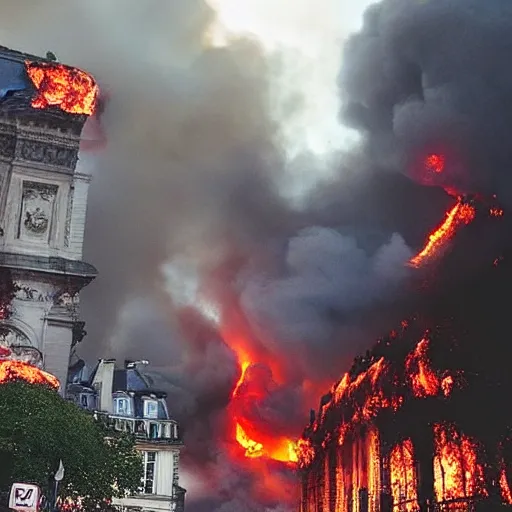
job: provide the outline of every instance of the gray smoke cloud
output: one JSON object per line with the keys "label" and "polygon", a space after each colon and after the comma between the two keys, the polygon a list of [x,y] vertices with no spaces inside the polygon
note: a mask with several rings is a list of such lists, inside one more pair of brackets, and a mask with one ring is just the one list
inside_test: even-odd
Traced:
{"label": "gray smoke cloud", "polygon": [[[380,10],[369,13],[365,30],[347,49],[346,88],[350,94],[354,123],[368,130],[371,152],[346,159],[331,183],[317,188],[304,209],[293,208],[282,196],[276,184],[286,182],[285,165],[279,134],[267,108],[270,73],[274,73],[256,43],[241,39],[222,49],[204,48],[203,36],[214,15],[203,0],[109,0],[45,0],[35,1],[11,0],[0,5],[0,42],[9,47],[43,55],[51,49],[61,61],[89,70],[109,92],[110,99],[102,120],[109,144],[101,155],[83,155],[84,162],[93,169],[84,257],[99,268],[100,276],[83,294],[83,311],[89,335],[81,351],[90,357],[149,358],[158,372],[153,378],[169,392],[171,409],[186,425],[187,469],[207,481],[205,495],[224,510],[267,510],[280,505],[256,498],[257,475],[225,458],[225,408],[239,373],[238,363],[217,326],[208,324],[193,308],[181,306],[166,285],[161,265],[180,257],[196,262],[203,288],[225,314],[234,304],[246,321],[255,346],[284,362],[289,388],[274,390],[261,405],[265,418],[277,417],[285,402],[299,404],[288,425],[279,427],[296,436],[301,429],[299,407],[310,408],[300,384],[309,379],[333,380],[380,325],[373,314],[396,296],[409,272],[403,267],[411,253],[405,241],[419,242],[431,219],[426,212],[437,209],[438,196],[421,191],[402,177],[374,174],[379,167],[370,157],[379,151],[387,166],[401,162],[400,143],[415,134],[408,124],[406,107],[389,106],[400,140],[379,100],[388,94],[378,66],[373,72],[368,64],[377,36],[368,36]],[[422,123],[423,111],[412,104],[413,116]],[[406,16],[387,31],[393,33],[408,20]],[[222,467],[226,478],[210,477]],[[407,201],[407,216],[399,210]]]}
{"label": "gray smoke cloud", "polygon": [[[361,246],[353,236],[344,235],[331,228],[310,227],[303,230],[289,240],[285,252],[281,275],[247,272],[242,280],[241,300],[255,333],[262,339],[267,339],[269,331],[279,342],[283,358],[290,352],[296,351],[303,354],[304,374],[315,369],[311,362],[315,360],[319,351],[328,352],[336,345],[334,340],[338,339],[341,346],[357,338],[355,331],[362,330],[367,334],[368,329],[361,329],[359,313],[373,309],[398,291],[408,273],[406,264],[412,253],[400,235],[395,234],[372,254]],[[331,368],[339,372],[340,359],[334,358]],[[329,364],[323,364],[321,368],[324,374]]]}
{"label": "gray smoke cloud", "polygon": [[[386,157],[388,168],[401,170],[423,183],[443,186],[465,192],[488,194],[496,193],[506,203],[512,202],[512,192],[509,169],[512,153],[508,140],[508,129],[512,121],[512,110],[507,99],[512,86],[512,70],[508,63],[509,48],[512,42],[512,6],[505,0],[429,0],[423,1],[385,0],[367,9],[363,30],[352,37],[345,47],[345,65],[339,81],[345,98],[344,120],[367,134],[366,155],[376,161]],[[426,172],[422,159],[431,152],[443,153],[447,159],[445,171],[439,174]]]}

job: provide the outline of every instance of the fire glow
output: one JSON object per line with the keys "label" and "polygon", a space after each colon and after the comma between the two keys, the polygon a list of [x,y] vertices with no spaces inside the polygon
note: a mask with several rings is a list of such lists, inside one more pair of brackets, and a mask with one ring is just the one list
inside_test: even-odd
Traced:
{"label": "fire glow", "polygon": [[27,73],[37,91],[32,101],[32,108],[43,109],[54,106],[70,114],[79,114],[92,115],[95,111],[99,90],[98,86],[92,76],[81,70],[56,63],[38,62],[30,62],[25,63]]}
{"label": "fire glow", "polygon": [[241,413],[241,408],[236,407],[237,401],[256,401],[262,398],[261,392],[255,392],[248,389],[250,385],[250,376],[248,376],[252,365],[246,357],[239,356],[239,362],[241,370],[241,376],[236,385],[232,393],[232,406],[234,410],[233,415],[235,434],[235,438],[237,442],[244,450],[245,457],[252,458],[258,458],[262,457],[286,463],[297,463],[297,447],[295,441],[290,439],[271,435],[261,432],[245,417]]}
{"label": "fire glow", "polygon": [[427,156],[424,162],[427,170],[434,172],[438,174],[443,173],[445,166],[445,159],[444,155],[440,154],[434,154]]}
{"label": "fire glow", "polygon": [[476,213],[475,208],[471,205],[465,202],[459,197],[456,204],[446,213],[446,217],[443,223],[431,232],[423,249],[409,261],[410,265],[417,268],[437,258],[444,249],[450,240],[452,240],[460,226],[466,225],[473,221]]}
{"label": "fire glow", "polygon": [[[360,425],[369,421],[375,417],[385,409],[389,409],[395,412],[403,406],[408,399],[417,399],[435,396],[449,396],[455,385],[462,385],[462,371],[437,371],[432,368],[428,354],[430,342],[427,333],[404,359],[404,371],[392,366],[391,362],[382,357],[371,364],[366,371],[361,372],[356,377],[352,377],[347,373],[333,389],[332,399],[322,408],[322,413],[318,422],[312,428],[317,429],[330,409],[340,406],[351,412],[346,421],[339,426],[338,437],[338,444],[343,445],[347,435]],[[306,453],[310,448],[310,444],[304,439],[298,444],[299,454],[299,463],[300,467],[306,467],[311,459],[311,453]],[[404,376],[401,381],[400,375]]]}
{"label": "fire glow", "polygon": [[[455,388],[464,388],[463,371],[441,371],[433,368],[429,357],[430,341],[428,331],[398,365],[383,357],[377,358],[355,377],[347,373],[331,390],[331,400],[321,408],[319,418],[309,428],[309,432],[324,435],[321,452],[316,452],[308,435],[298,442],[299,468],[308,469],[316,458],[322,457],[331,461],[333,447],[337,445],[335,466],[317,464],[314,470],[309,470],[309,479],[314,472],[323,471],[319,478],[323,491],[319,490],[322,500],[336,499],[336,511],[345,512],[351,510],[349,503],[360,503],[361,498],[356,489],[367,489],[368,511],[380,511],[381,462],[379,432],[374,426],[374,421],[387,409],[393,414],[413,400],[424,400],[430,397],[449,397]],[[488,495],[485,484],[483,463],[479,459],[479,449],[476,441],[458,431],[455,425],[444,423],[436,423],[431,427],[434,446],[433,470],[435,498],[439,502],[452,502],[478,496],[484,497]],[[393,510],[420,511],[419,500],[416,448],[415,442],[409,437],[391,446],[386,455],[390,497],[393,503]],[[330,424],[329,413],[337,408],[342,410],[342,419],[333,436],[332,426],[325,430],[325,425]],[[301,510],[313,510],[317,499],[314,492],[306,497]],[[510,493],[505,472],[501,472],[500,485],[504,499],[508,499]],[[348,475],[339,468],[351,468]]]}
{"label": "fire glow", "polygon": [[14,360],[0,359],[0,384],[18,380],[22,380],[34,384],[47,385],[56,389],[58,389],[60,385],[59,380],[54,376],[36,367],[21,361]]}

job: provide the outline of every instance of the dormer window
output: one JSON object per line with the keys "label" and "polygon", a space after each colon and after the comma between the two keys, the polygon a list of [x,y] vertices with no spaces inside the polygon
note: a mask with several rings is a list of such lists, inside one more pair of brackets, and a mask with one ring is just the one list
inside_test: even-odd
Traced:
{"label": "dormer window", "polygon": [[114,400],[114,411],[115,415],[124,416],[132,416],[131,409],[131,402],[129,398],[125,397],[116,397]]}
{"label": "dormer window", "polygon": [[158,401],[153,399],[145,399],[144,402],[144,417],[146,418],[157,419],[158,417]]}

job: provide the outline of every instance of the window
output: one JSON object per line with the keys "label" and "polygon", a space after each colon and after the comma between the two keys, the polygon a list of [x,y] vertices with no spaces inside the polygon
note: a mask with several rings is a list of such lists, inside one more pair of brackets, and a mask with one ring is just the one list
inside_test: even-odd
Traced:
{"label": "window", "polygon": [[81,395],[80,393],[80,403],[82,407],[87,408],[88,408],[89,403],[87,394],[82,393]]}
{"label": "window", "polygon": [[115,398],[114,401],[114,410],[116,415],[125,416],[131,416],[130,398],[122,397],[120,398]]}
{"label": "window", "polygon": [[155,400],[150,400],[146,399],[145,401],[144,399],[144,417],[146,418],[157,419],[158,417],[158,402]]}
{"label": "window", "polygon": [[155,476],[156,456],[156,452],[144,452],[144,464],[143,489],[143,494],[155,494]]}

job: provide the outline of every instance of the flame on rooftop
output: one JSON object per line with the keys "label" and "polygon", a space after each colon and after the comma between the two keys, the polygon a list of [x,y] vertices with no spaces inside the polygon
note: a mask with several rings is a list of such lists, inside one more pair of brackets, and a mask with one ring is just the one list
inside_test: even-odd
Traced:
{"label": "flame on rooftop", "polygon": [[93,77],[84,71],[57,63],[37,62],[25,62],[27,73],[37,91],[32,100],[32,108],[43,109],[51,107],[59,107],[62,111],[72,114],[79,114],[92,115],[96,107],[99,89]]}

